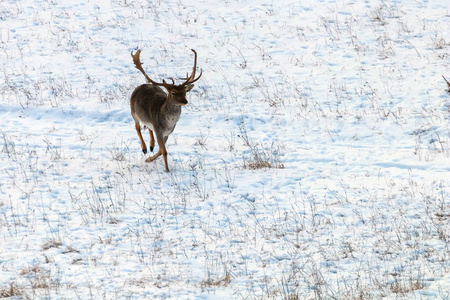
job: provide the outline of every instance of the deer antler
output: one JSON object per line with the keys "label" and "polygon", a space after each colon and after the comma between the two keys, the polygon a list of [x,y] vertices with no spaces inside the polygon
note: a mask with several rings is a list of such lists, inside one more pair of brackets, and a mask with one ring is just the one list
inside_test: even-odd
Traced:
{"label": "deer antler", "polygon": [[[162,83],[160,83],[156,82],[149,78],[148,76],[142,67],[142,63],[140,61],[140,57],[141,49],[137,50],[135,54],[131,53],[132,58],[136,68],[142,72],[145,77],[147,81],[155,85],[162,86],[169,86],[174,85],[174,81],[171,77],[172,83],[173,84],[168,84],[164,79]],[[186,81],[180,85],[184,86],[188,84],[191,84],[199,80],[202,75],[202,71],[201,69],[200,75],[196,78],[195,78],[197,62],[197,53],[194,49],[190,49],[195,53],[193,70],[190,76],[187,74],[186,78],[179,78]]]}
{"label": "deer antler", "polygon": [[187,74],[186,78],[179,78],[186,81],[181,85],[185,86],[183,85],[191,84],[199,80],[202,75],[202,70],[200,71],[200,75],[195,79],[196,70],[197,62],[197,53],[194,49],[190,49],[194,52],[195,56],[194,59],[194,63],[193,70],[190,76]]}
{"label": "deer antler", "polygon": [[163,79],[163,83],[159,83],[154,81],[148,77],[146,73],[142,67],[142,65],[140,61],[140,56],[141,50],[139,49],[134,55],[132,51],[131,54],[131,55],[136,68],[142,72],[145,77],[147,81],[155,85],[161,86],[168,85]]}

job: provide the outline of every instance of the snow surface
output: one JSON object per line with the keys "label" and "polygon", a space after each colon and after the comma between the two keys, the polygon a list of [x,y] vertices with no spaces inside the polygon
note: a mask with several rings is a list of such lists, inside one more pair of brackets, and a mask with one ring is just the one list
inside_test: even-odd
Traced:
{"label": "snow surface", "polygon": [[[381,299],[450,299],[450,95],[442,75],[450,79],[450,5],[447,0],[411,1],[313,0],[297,1],[242,0],[174,1],[113,0],[66,1],[54,0],[12,0],[0,2],[0,53],[2,68],[0,86],[0,297],[35,299],[122,299]],[[146,72],[155,80],[183,77],[193,66],[192,48],[199,52],[198,65],[204,74],[189,95],[189,102],[168,142],[170,173],[165,173],[162,158],[146,164],[129,110],[128,98],[135,87],[145,82],[143,76],[133,67],[130,52],[139,48]]]}

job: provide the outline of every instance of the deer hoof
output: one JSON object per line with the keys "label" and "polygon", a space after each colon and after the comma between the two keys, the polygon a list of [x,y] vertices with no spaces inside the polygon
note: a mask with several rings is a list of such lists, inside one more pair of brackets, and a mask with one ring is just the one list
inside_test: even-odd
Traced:
{"label": "deer hoof", "polygon": [[[147,153],[147,149],[142,149],[142,151],[145,155]],[[152,150],[151,149],[151,151],[152,151]]]}
{"label": "deer hoof", "polygon": [[153,152],[154,148],[155,147],[150,147],[150,151]]}

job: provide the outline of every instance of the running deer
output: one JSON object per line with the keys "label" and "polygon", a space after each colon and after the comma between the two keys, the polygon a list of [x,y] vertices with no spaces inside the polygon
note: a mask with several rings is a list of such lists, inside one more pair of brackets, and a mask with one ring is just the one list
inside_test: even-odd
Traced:
{"label": "running deer", "polygon": [[[145,162],[150,162],[163,155],[165,166],[165,171],[169,172],[167,157],[166,142],[169,136],[173,131],[181,113],[181,106],[187,105],[186,95],[194,86],[194,82],[198,81],[202,75],[202,70],[199,76],[195,78],[197,59],[197,55],[196,51],[192,49],[194,53],[194,65],[191,75],[181,79],[185,81],[181,84],[177,86],[172,78],[172,84],[167,83],[164,79],[161,83],[156,82],[149,78],[142,67],[140,60],[140,49],[135,54],[131,53],[135,67],[143,73],[148,83],[141,85],[134,90],[130,99],[131,113],[135,122],[135,126],[141,145],[141,149],[145,155],[147,152],[147,147],[141,133],[141,123],[148,128],[150,135],[150,151],[152,152],[155,146],[155,141],[153,133],[155,133],[159,148],[158,152],[154,155],[147,158]],[[164,87],[167,93],[160,87]]]}

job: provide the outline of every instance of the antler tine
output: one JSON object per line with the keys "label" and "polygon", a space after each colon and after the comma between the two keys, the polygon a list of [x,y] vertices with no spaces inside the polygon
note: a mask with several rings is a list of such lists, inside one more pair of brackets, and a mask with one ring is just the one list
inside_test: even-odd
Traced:
{"label": "antler tine", "polygon": [[192,72],[190,76],[187,74],[186,78],[179,78],[186,81],[182,84],[184,85],[193,83],[200,79],[200,78],[202,75],[202,69],[199,76],[195,79],[193,78],[195,78],[197,63],[197,53],[194,49],[190,49],[194,52],[194,64]]}
{"label": "antler tine", "polygon": [[201,78],[202,74],[202,70],[200,70],[200,74],[196,79],[190,80],[187,82],[183,84],[191,84],[197,81]]}
{"label": "antler tine", "polygon": [[190,50],[194,52],[194,64],[192,73],[188,80],[189,81],[193,80],[195,77],[197,62],[197,52],[193,49]]}
{"label": "antler tine", "polygon": [[149,78],[148,76],[142,67],[142,63],[140,61],[140,56],[141,50],[139,49],[134,55],[132,51],[131,54],[131,55],[136,68],[142,72],[145,77],[147,81],[155,85],[162,86],[166,84],[165,82],[161,83],[156,82]]}

